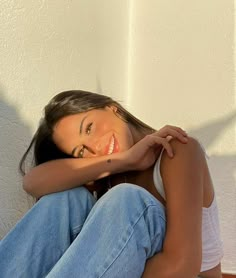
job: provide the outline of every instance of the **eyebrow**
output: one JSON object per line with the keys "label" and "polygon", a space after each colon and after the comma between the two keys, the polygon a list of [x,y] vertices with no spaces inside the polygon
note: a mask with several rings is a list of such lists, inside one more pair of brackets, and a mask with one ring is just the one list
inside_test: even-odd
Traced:
{"label": "eyebrow", "polygon": [[[83,124],[86,118],[87,118],[87,114],[86,117],[85,115],[81,122],[80,127],[80,131],[79,132],[81,136],[83,129]],[[74,147],[71,153],[72,155],[73,157],[74,155],[74,154],[77,149],[79,145],[78,145]]]}
{"label": "eyebrow", "polygon": [[84,120],[88,117],[86,116],[85,115],[81,122],[80,127],[80,134],[82,134],[83,126]]}

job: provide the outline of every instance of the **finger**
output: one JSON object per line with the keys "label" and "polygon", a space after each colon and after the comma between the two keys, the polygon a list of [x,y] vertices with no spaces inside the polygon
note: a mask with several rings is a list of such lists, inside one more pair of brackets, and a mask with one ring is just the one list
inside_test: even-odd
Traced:
{"label": "finger", "polygon": [[166,150],[169,157],[173,157],[174,156],[172,148],[167,139],[159,137],[153,136],[152,140],[153,139],[154,140],[153,143],[160,145],[162,145],[165,150]]}
{"label": "finger", "polygon": [[171,136],[169,137],[175,138],[182,142],[183,143],[187,143],[188,139],[187,135],[184,133],[184,134],[178,131],[179,130],[172,129],[170,130],[169,131],[169,135],[168,133],[167,137]]}
{"label": "finger", "polygon": [[162,145],[167,152],[168,156],[172,158],[174,155],[172,148],[168,141],[165,139],[164,138]]}
{"label": "finger", "polygon": [[173,138],[174,137],[170,135],[169,134],[166,138],[169,143]]}
{"label": "finger", "polygon": [[168,125],[166,125],[166,126],[159,130],[158,132],[162,133],[165,136],[167,136],[169,132],[173,131],[174,130],[178,132],[184,136],[187,136],[187,132],[181,128],[176,126]]}
{"label": "finger", "polygon": [[177,131],[183,135],[184,136],[188,136],[187,132],[186,131],[179,127],[174,126],[170,126],[171,128]]}
{"label": "finger", "polygon": [[157,132],[156,135],[159,136],[167,138],[169,140],[171,138],[176,138],[183,143],[186,143],[188,141],[187,136],[187,134],[182,132],[179,132],[179,130],[174,128],[167,128],[164,130],[161,131],[163,132]]}

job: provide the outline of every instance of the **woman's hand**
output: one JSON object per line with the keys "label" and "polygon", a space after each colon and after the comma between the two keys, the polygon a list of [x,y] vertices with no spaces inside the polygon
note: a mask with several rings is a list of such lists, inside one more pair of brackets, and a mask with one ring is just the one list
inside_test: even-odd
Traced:
{"label": "woman's hand", "polygon": [[174,155],[170,142],[171,139],[174,138],[178,139],[180,142],[185,143],[188,141],[186,132],[180,128],[175,126],[167,125],[151,134],[147,135],[126,152],[125,153],[125,158],[128,163],[131,170],[144,170],[152,166],[160,154],[163,147],[166,150],[168,155],[172,158]]}
{"label": "woman's hand", "polygon": [[165,138],[169,141],[173,138],[175,138],[179,140],[180,142],[185,143],[187,142],[187,135],[186,131],[185,131],[179,127],[168,125],[165,126],[154,133],[152,134],[156,135],[155,134],[160,137]]}

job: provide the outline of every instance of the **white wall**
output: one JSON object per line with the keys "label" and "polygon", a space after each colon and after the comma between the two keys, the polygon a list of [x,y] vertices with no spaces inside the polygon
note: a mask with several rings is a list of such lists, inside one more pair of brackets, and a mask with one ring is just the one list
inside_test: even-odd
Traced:
{"label": "white wall", "polygon": [[123,102],[127,88],[127,72],[125,71],[127,58],[127,38],[128,10],[126,1],[103,1],[103,6],[100,1],[42,1],[18,0],[16,1],[1,1],[0,18],[0,144],[1,153],[0,160],[0,238],[2,238],[16,222],[29,208],[33,204],[33,200],[22,191],[21,178],[17,171],[18,163],[36,128],[44,106],[53,95],[63,90],[75,88],[107,93]]}
{"label": "white wall", "polygon": [[221,230],[225,248],[225,256],[222,263],[223,271],[236,274],[236,179],[236,89],[234,83],[234,2],[229,0],[191,1],[186,0],[176,1],[153,0],[151,1],[132,1],[130,39],[129,80],[128,108],[135,114],[157,128],[167,124],[179,125],[184,128],[192,135],[197,137],[205,145],[207,152],[210,157],[209,164],[215,185],[220,214]]}
{"label": "white wall", "polygon": [[183,0],[176,2],[158,0],[142,1],[116,1],[112,0],[76,1],[30,1],[1,1],[0,20],[0,146],[1,150],[0,165],[0,239],[33,204],[32,199],[25,194],[21,188],[21,178],[17,173],[17,164],[35,129],[43,107],[54,94],[66,89],[79,88],[109,94],[122,102],[139,117],[157,128],[167,123],[180,125],[203,142],[210,157],[209,163],[215,184],[220,213],[221,229],[225,247],[225,256],[223,262],[223,271],[236,273],[236,241],[235,237],[236,227],[236,123],[236,89],[234,85],[234,64],[233,57],[234,33],[234,4],[232,0],[191,1]]}

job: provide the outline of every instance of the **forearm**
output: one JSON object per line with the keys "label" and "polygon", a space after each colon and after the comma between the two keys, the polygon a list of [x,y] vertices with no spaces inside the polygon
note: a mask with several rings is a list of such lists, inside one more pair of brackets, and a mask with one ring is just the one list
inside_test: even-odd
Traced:
{"label": "forearm", "polygon": [[[167,254],[163,252],[162,252],[155,255],[147,261],[144,272],[142,276],[142,278],[181,278],[185,277],[192,278],[196,278],[198,272],[196,272],[192,269],[191,265],[189,265],[185,263],[181,263],[181,260],[178,260]],[[182,262],[184,261],[183,259]]]}
{"label": "forearm", "polygon": [[77,159],[76,158],[56,160],[44,163],[35,167],[28,173],[24,176],[23,181],[23,186],[26,191],[33,196],[38,198],[44,195],[51,193],[65,190],[70,189],[107,176],[111,174],[127,171],[129,167],[127,161],[123,160],[121,154],[117,153],[109,156],[102,156],[93,158],[89,158]]}
{"label": "forearm", "polygon": [[[55,160],[37,166],[24,176],[23,183],[24,189],[30,194],[38,198],[44,195],[55,192],[61,191],[85,184],[91,181],[94,181],[107,176],[113,174],[135,170],[140,171],[147,169],[154,164],[159,154],[154,146],[159,146],[159,153],[161,150],[162,145],[170,151],[169,143],[163,143],[163,138],[153,135],[155,136],[146,136],[141,140],[129,149],[123,152],[114,153],[110,155],[93,157],[94,158],[84,158],[80,159],[76,158]],[[107,163],[108,159],[112,161],[112,163]],[[162,136],[169,135],[168,131],[167,134]]]}

